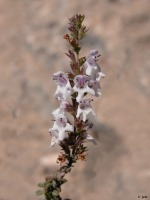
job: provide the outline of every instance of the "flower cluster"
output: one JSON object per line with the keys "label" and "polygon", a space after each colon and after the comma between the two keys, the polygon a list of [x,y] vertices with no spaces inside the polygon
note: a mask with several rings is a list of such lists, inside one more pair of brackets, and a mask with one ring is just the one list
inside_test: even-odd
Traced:
{"label": "flower cluster", "polygon": [[[71,73],[72,77],[71,77],[66,73],[59,71],[53,74],[53,80],[57,83],[57,88],[55,94],[56,99],[60,102],[60,107],[53,111],[52,114],[54,118],[54,123],[53,127],[48,131],[52,137],[51,146],[52,146],[65,138],[67,132],[74,132],[74,127],[65,115],[66,111],[75,117],[77,123],[79,124],[79,121],[81,121],[85,124],[84,129],[89,126],[89,122],[88,117],[89,113],[96,115],[92,107],[91,102],[94,100],[91,98],[84,98],[88,95],[93,96],[97,96],[101,95],[100,79],[103,78],[106,76],[101,71],[101,69],[97,62],[100,55],[97,50],[92,50],[88,55],[86,61],[80,67],[79,74],[75,74]],[[86,135],[86,139],[90,141],[94,140],[91,135]],[[77,111],[72,102],[75,101],[77,106]],[[75,59],[74,53],[72,51],[71,53]]]}
{"label": "flower cluster", "polygon": [[70,65],[71,71],[64,73],[66,72],[59,71],[53,74],[53,80],[57,83],[57,88],[55,93],[55,97],[61,106],[52,112],[53,119],[54,123],[52,128],[49,129],[49,132],[52,138],[51,141],[51,147],[58,143],[61,148],[61,151],[58,157],[56,162],[60,164],[60,168],[58,169],[56,174],[52,177],[46,179],[44,183],[39,184],[40,190],[37,191],[37,194],[40,195],[44,194],[46,200],[63,200],[60,196],[61,189],[61,185],[66,182],[65,175],[70,172],[74,165],[78,160],[85,161],[86,159],[86,154],[87,148],[84,143],[87,141],[93,142],[95,145],[96,143],[95,139],[91,135],[86,132],[94,126],[90,121],[89,114],[96,115],[92,107],[93,97],[99,97],[101,94],[100,80],[106,76],[102,72],[98,62],[100,55],[98,50],[94,50],[90,51],[87,57],[79,57],[79,53],[81,49],[80,40],[84,38],[88,29],[83,24],[84,19],[84,15],[79,15],[77,14],[69,19],[69,25],[68,29],[71,34],[65,34],[64,38],[70,46],[70,48],[66,54],[70,60]]}

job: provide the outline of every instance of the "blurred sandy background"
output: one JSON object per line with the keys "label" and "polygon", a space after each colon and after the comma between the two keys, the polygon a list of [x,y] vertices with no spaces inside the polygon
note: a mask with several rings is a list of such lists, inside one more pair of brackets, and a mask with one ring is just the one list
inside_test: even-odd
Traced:
{"label": "blurred sandy background", "polygon": [[102,56],[100,60],[102,70],[107,76],[101,83],[103,95],[93,103],[95,109],[97,114],[97,121],[95,124],[94,134],[99,134],[99,146],[89,145],[89,152],[87,162],[78,163],[72,172],[68,177],[69,181],[63,188],[63,196],[72,198],[74,200],[134,200],[138,199],[138,195],[147,195],[150,200],[150,108],[149,104],[150,92],[150,4],[149,0],[84,0],[80,1],[58,0],[0,0],[0,200],[35,200],[39,198],[35,196],[38,182],[43,181],[45,176],[54,172],[58,167],[55,161],[58,153],[58,148],[50,149],[49,146],[51,138],[48,133],[48,129],[52,126],[50,112],[59,105],[53,97],[56,86],[52,81],[52,74],[58,70],[62,70],[69,69],[69,60],[64,54],[67,50],[67,45],[63,38],[67,30],[68,18],[77,13],[85,14],[86,18],[85,23],[90,29],[83,43],[82,55],[86,55],[92,49],[99,49]]}

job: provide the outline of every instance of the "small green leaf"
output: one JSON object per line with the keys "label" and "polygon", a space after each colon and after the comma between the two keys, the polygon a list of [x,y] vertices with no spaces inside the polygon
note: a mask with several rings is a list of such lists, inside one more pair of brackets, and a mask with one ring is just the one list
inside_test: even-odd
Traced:
{"label": "small green leaf", "polygon": [[53,196],[59,196],[59,194],[58,190],[54,190],[52,193]]}
{"label": "small green leaf", "polygon": [[55,180],[52,181],[52,186],[55,188],[57,184]]}
{"label": "small green leaf", "polygon": [[65,184],[63,183],[67,182],[67,179],[62,179],[61,182],[61,184]]}
{"label": "small green leaf", "polygon": [[45,185],[45,183],[38,183],[38,187],[44,187]]}
{"label": "small green leaf", "polygon": [[44,191],[40,190],[37,190],[36,193],[37,196],[40,196],[44,194]]}
{"label": "small green leaf", "polygon": [[45,184],[46,188],[53,186],[52,185],[52,181],[46,182],[46,186]]}

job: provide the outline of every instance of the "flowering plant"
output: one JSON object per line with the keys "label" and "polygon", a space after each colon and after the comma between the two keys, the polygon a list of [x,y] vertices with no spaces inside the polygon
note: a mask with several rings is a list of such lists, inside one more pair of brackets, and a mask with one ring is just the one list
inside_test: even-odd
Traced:
{"label": "flowering plant", "polygon": [[[97,62],[100,55],[98,51],[94,50],[90,51],[87,57],[79,57],[79,53],[81,49],[80,42],[85,36],[88,30],[83,24],[84,19],[84,15],[79,15],[77,14],[69,19],[69,27],[68,27],[70,34],[66,34],[64,37],[71,47],[66,54],[69,57],[70,61],[71,72],[66,73],[59,71],[53,74],[53,80],[57,83],[57,88],[55,94],[56,99],[60,102],[60,107],[53,111],[52,114],[54,118],[54,122],[53,127],[48,130],[52,138],[51,141],[51,146],[54,146],[55,144],[59,144],[61,148],[61,153],[58,157],[56,162],[60,164],[60,167],[57,172],[55,176],[51,177],[46,177],[45,183],[39,183],[38,185],[42,190],[37,190],[37,195],[45,194],[45,200],[62,200],[60,193],[61,189],[61,185],[66,182],[65,175],[70,172],[74,164],[79,160],[86,160],[86,156],[87,148],[85,145],[85,141],[90,141],[96,144],[95,140],[92,136],[87,133],[88,129],[91,129],[93,125],[90,121],[88,117],[89,113],[95,115],[94,111],[91,104],[93,100],[90,96],[95,96],[97,97],[101,95],[100,79],[105,77],[105,74],[102,73],[100,67]],[[66,112],[70,114],[70,119],[66,116]]]}

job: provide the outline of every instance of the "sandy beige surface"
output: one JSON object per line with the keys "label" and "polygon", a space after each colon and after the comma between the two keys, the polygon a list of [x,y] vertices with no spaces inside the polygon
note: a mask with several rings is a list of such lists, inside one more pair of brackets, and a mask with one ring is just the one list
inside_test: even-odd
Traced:
{"label": "sandy beige surface", "polygon": [[86,18],[85,23],[90,29],[83,43],[82,55],[86,55],[91,49],[98,49],[102,55],[100,61],[101,67],[107,76],[101,85],[103,94],[99,99],[95,99],[93,104],[97,114],[97,119],[93,131],[95,137],[99,136],[99,145],[95,146],[89,144],[89,150],[87,162],[78,163],[72,172],[68,177],[69,181],[63,188],[63,193],[64,197],[69,197],[75,200],[134,200],[139,199],[137,195],[147,195],[150,200],[150,91],[149,87],[150,83],[150,5],[148,0],[84,0],[80,1],[58,0],[1,0],[0,3],[0,200],[30,200],[39,199],[34,195],[37,188],[37,183],[43,180],[45,176],[54,172],[58,167],[55,161],[59,151],[58,147],[51,149],[49,148],[50,138],[48,131],[52,124],[50,114],[52,110],[58,106],[53,97],[56,86],[52,81],[52,74],[58,70],[64,70],[69,69],[69,60],[64,54],[67,50],[66,42],[62,39],[67,30],[68,18],[77,13],[85,14]]}

